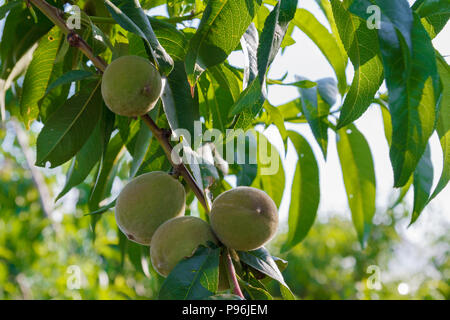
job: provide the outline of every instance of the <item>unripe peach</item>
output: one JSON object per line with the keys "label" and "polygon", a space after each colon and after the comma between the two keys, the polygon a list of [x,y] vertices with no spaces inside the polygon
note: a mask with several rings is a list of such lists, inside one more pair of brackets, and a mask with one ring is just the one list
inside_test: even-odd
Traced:
{"label": "unripe peach", "polygon": [[108,65],[103,75],[101,87],[102,96],[105,103],[111,111],[117,114],[130,117],[143,115],[150,111],[156,104],[160,95],[162,86],[161,77],[158,71],[150,61],[142,57],[130,55],[131,56],[123,56],[118,58]]}
{"label": "unripe peach", "polygon": [[150,252],[152,264],[156,271],[164,277],[168,276],[174,267],[184,258],[192,256],[199,245],[207,245],[209,242],[218,243],[208,223],[199,218],[191,216],[184,216],[171,219],[164,223],[158,228],[153,236],[150,247]]}
{"label": "unripe peach", "polygon": [[184,214],[186,197],[184,188],[180,182],[165,172],[155,171],[138,176],[130,181],[123,189],[120,193],[117,199],[115,213],[116,221],[121,231],[132,241],[145,245],[149,245],[153,235],[156,230],[161,224],[170,219]]}
{"label": "unripe peach", "polygon": [[277,230],[278,222],[278,217],[277,208],[274,202],[265,192],[255,188],[249,187],[239,187],[227,191],[218,196],[213,203],[210,216],[210,222],[215,234],[224,245],[235,250],[248,251],[256,249],[262,246],[271,239]]}

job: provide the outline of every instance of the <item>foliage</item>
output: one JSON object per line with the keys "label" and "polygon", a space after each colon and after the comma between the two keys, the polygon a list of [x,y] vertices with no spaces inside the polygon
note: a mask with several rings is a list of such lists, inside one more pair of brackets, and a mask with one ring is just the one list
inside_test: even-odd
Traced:
{"label": "foliage", "polygon": [[[287,234],[280,246],[290,265],[300,269],[303,263],[301,242],[310,239],[320,200],[319,165],[310,145],[318,144],[325,160],[330,152],[338,152],[354,228],[361,246],[376,251],[374,236],[385,230],[374,225],[376,185],[372,152],[364,136],[353,124],[373,104],[382,107],[395,187],[406,191],[413,185],[414,207],[410,216],[411,225],[417,221],[426,205],[446,187],[449,179],[448,134],[448,63],[433,47],[432,39],[443,29],[450,15],[449,1],[417,0],[411,8],[406,0],[317,0],[330,25],[323,25],[307,10],[298,8],[298,0],[194,0],[172,1],[79,0],[72,3],[82,9],[80,29],[71,31],[64,22],[72,15],[69,3],[63,0],[31,1],[7,1],[0,6],[0,19],[5,19],[0,45],[0,105],[2,121],[20,121],[25,128],[40,127],[40,131],[32,146],[36,146],[36,166],[67,171],[66,183],[56,198],[66,197],[75,187],[81,193],[75,210],[91,216],[83,219],[65,216],[58,227],[50,219],[42,219],[37,201],[43,197],[39,189],[34,188],[26,170],[12,163],[11,156],[3,152],[2,166],[14,166],[14,171],[1,169],[1,175],[17,175],[2,179],[2,209],[0,255],[0,282],[18,283],[0,290],[2,297],[28,297],[25,266],[50,272],[29,280],[44,285],[44,280],[61,281],[64,267],[83,256],[88,277],[96,277],[94,271],[107,270],[107,277],[114,279],[114,289],[101,289],[101,285],[83,293],[83,298],[156,297],[161,287],[160,298],[180,298],[170,288],[185,279],[186,268],[207,269],[200,280],[193,279],[196,289],[184,298],[205,298],[216,295],[219,249],[200,248],[192,258],[182,261],[164,283],[148,265],[148,249],[127,241],[120,233],[105,231],[117,229],[109,212],[114,207],[113,185],[149,171],[171,171],[182,176],[188,192],[188,214],[196,214],[207,220],[208,204],[218,195],[230,187],[224,179],[233,176],[237,178],[237,185],[249,185],[265,190],[279,207],[284,193],[291,194]],[[112,60],[125,55],[140,55],[154,63],[164,80],[164,88],[156,108],[138,120],[112,114],[102,101],[100,91],[101,73]],[[296,281],[288,266],[285,279],[280,271],[283,261],[261,248],[254,251],[231,254],[237,276],[247,298],[270,298],[279,290],[281,298],[307,297],[313,289],[292,286]],[[302,30],[320,49],[334,70],[337,79],[320,79],[314,82],[298,75],[295,84],[268,78],[268,72],[278,53],[293,44],[291,35],[295,28]],[[236,159],[249,158],[252,151],[270,143],[261,132],[247,134],[245,148],[229,147],[229,143],[241,137],[230,135],[229,129],[243,130],[276,125],[286,147],[291,140],[298,157],[292,190],[285,190],[285,173],[281,161],[283,155],[274,148],[266,155],[258,154],[255,163],[225,163]],[[439,185],[433,189],[428,139],[437,131],[445,158]],[[272,106],[266,101],[268,88],[274,85],[293,86],[299,88],[300,98],[281,106]],[[175,145],[184,147],[184,154],[208,161],[176,167],[169,155]],[[308,141],[298,133],[286,130],[286,123],[308,123],[316,141]],[[367,8],[376,4],[380,10],[381,29],[368,27],[373,19]],[[40,297],[69,297],[74,293],[51,288],[41,291]],[[235,51],[243,53],[245,64],[243,68],[230,65],[227,59]],[[169,17],[149,16],[147,10],[164,4]],[[329,130],[336,132],[338,151],[328,148]],[[267,289],[262,278],[275,279],[280,287]],[[338,297],[356,297],[355,291],[344,287]],[[345,72],[349,61],[355,72],[349,85]],[[148,277],[126,267],[125,257]],[[214,141],[200,138],[213,133],[213,128],[219,132]],[[26,236],[32,244],[6,240]],[[265,174],[272,163],[280,168],[274,173]],[[65,243],[63,247],[47,247],[46,243]],[[315,297],[337,298],[319,291]],[[195,196],[204,207],[195,208]],[[39,259],[44,255],[52,256],[55,260]],[[363,278],[361,271],[351,281]],[[347,255],[359,255],[352,248]],[[382,91],[384,80],[388,91]],[[61,275],[52,278],[52,271]]]}

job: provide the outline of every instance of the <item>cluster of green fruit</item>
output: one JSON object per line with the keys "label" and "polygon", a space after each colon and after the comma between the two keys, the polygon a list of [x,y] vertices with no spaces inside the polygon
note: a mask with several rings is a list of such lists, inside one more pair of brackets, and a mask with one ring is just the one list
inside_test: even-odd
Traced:
{"label": "cluster of green fruit", "polygon": [[[191,216],[184,216],[186,198],[185,189],[178,179],[164,172],[154,171],[136,177],[125,186],[117,198],[115,216],[119,228],[130,240],[150,247],[150,252],[152,264],[156,271],[163,276],[167,276],[176,265],[184,258],[192,256],[198,246],[210,243],[222,244],[231,249],[245,251],[257,249],[269,241],[276,231],[278,223],[277,207],[271,198],[263,191],[249,187],[240,187],[226,191],[214,200],[209,217],[210,224],[199,218]],[[154,107],[161,93],[161,78],[158,71],[149,60],[135,56],[124,56],[113,61],[105,70],[102,81],[102,94],[105,102],[112,111],[120,115],[137,116],[145,114]],[[223,265],[219,270],[219,289],[229,288]]]}
{"label": "cluster of green fruit", "polygon": [[[235,250],[246,251],[257,249],[269,241],[276,231],[278,223],[277,209],[272,199],[264,192],[258,189],[250,187],[238,187],[227,191],[218,196],[213,202],[210,214],[210,224],[199,218],[192,216],[184,216],[186,196],[184,187],[176,178],[164,172],[154,171],[139,176],[130,181],[123,189],[117,198],[115,215],[117,223],[120,229],[130,240],[150,247],[151,262],[156,271],[163,276],[167,276],[182,259],[192,256],[199,245],[207,246],[209,241],[219,245],[219,241],[227,247]],[[219,270],[223,277],[226,272]]]}

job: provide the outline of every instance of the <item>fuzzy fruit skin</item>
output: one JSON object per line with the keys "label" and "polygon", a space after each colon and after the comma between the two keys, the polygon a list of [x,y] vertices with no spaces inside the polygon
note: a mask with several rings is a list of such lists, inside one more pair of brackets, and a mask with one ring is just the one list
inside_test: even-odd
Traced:
{"label": "fuzzy fruit skin", "polygon": [[211,225],[216,235],[223,244],[229,248],[241,251],[249,251],[259,248],[269,241],[276,232],[278,225],[278,215],[277,208],[274,202],[265,192],[255,188],[249,187],[238,187],[227,191],[218,196],[213,203],[210,215],[210,219]]}
{"label": "fuzzy fruit skin", "polygon": [[123,56],[118,58],[108,65],[103,75],[101,89],[103,99],[110,110],[115,113],[124,116],[134,117],[143,115],[150,111],[156,104],[160,95],[162,86],[161,77],[154,65],[149,61],[142,57],[130,55],[131,56]]}
{"label": "fuzzy fruit skin", "polygon": [[151,262],[156,271],[162,276],[167,277],[172,270],[183,258],[192,256],[199,245],[206,245],[209,241],[217,244],[218,242],[212,231],[208,223],[199,218],[191,216],[184,216],[171,219],[160,226],[156,231],[152,239],[150,247]]}
{"label": "fuzzy fruit skin", "polygon": [[139,176],[130,181],[123,189],[117,197],[115,215],[117,224],[122,232],[132,241],[145,245],[150,245],[152,237],[158,227],[166,221],[172,218],[183,215],[185,211],[185,207],[186,195],[183,186],[180,182],[164,172],[158,171],[154,171]]}

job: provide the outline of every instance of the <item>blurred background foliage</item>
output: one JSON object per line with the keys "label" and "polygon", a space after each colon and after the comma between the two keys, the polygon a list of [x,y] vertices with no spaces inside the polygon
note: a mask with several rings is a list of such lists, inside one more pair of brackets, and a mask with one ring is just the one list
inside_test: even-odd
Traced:
{"label": "blurred background foliage", "polygon": [[[9,123],[0,126],[0,214],[0,299],[155,299],[162,279],[153,271],[144,247],[118,239],[122,236],[117,229],[112,211],[105,213],[95,226],[95,238],[91,218],[84,215],[87,211],[88,184],[72,192],[72,196],[81,200],[74,211],[67,203],[72,201],[58,202],[55,206],[52,217],[48,218],[42,208],[39,194],[25,160],[23,147],[17,142],[15,128]],[[289,261],[288,267],[283,273],[287,283],[300,299],[450,299],[450,237],[447,233],[431,235],[427,249],[434,252],[428,258],[420,272],[413,274],[407,272],[393,277],[389,275],[392,268],[396,268],[395,258],[400,244],[404,241],[396,229],[398,225],[408,221],[408,211],[400,205],[395,211],[378,212],[378,227],[371,233],[370,246],[361,251],[349,216],[321,212],[308,237],[298,246],[286,254],[278,253],[285,237],[282,232],[272,243],[270,249],[273,254]],[[44,175],[52,199],[60,190],[62,181],[53,173]],[[269,282],[268,287],[275,297],[280,297],[278,285]],[[118,178],[126,178],[127,170],[119,170]],[[77,274],[82,277],[78,287],[74,278]],[[36,139],[32,129],[30,139]],[[123,168],[129,164],[124,161]]]}

